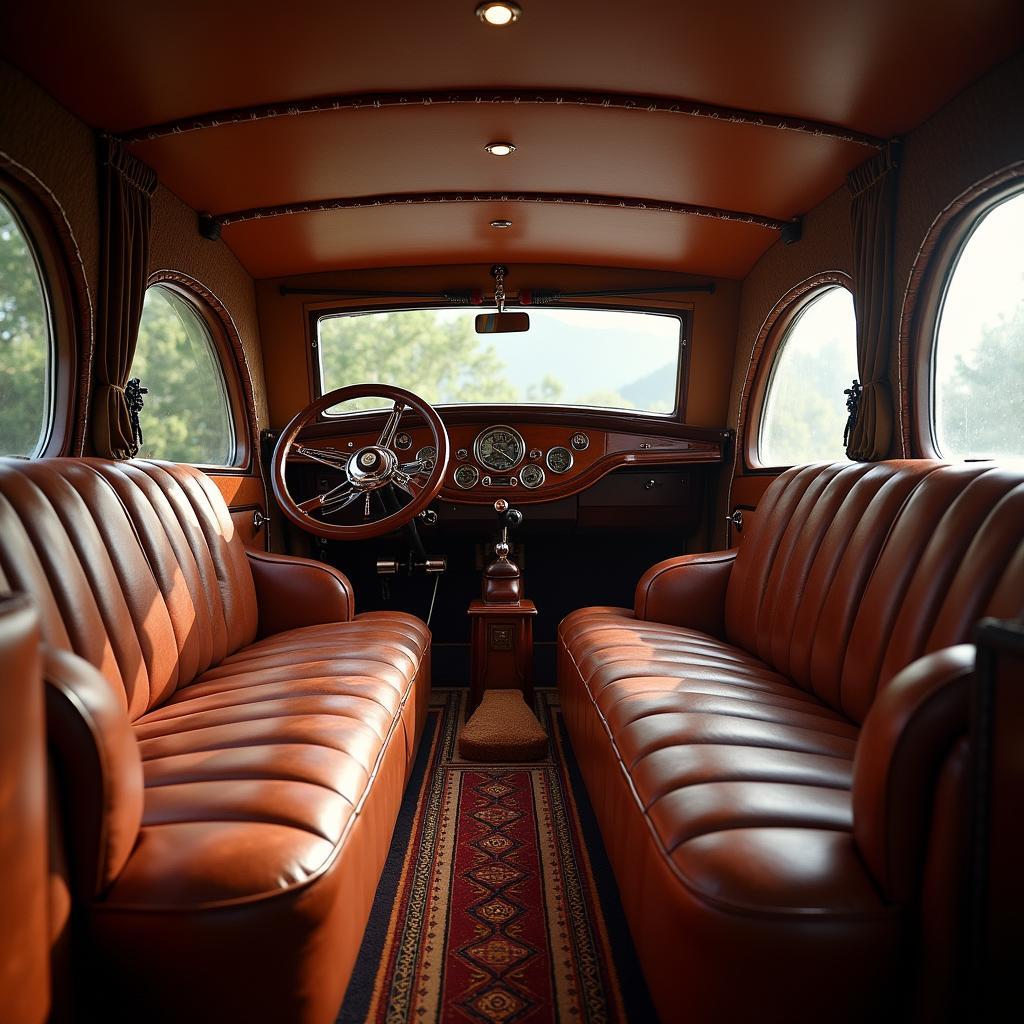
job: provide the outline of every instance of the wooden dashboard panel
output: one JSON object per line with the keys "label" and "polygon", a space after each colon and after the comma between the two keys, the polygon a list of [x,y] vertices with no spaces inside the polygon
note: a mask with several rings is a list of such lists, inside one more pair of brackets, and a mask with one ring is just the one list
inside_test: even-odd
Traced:
{"label": "wooden dashboard panel", "polygon": [[[554,501],[580,493],[614,470],[626,466],[701,464],[722,462],[725,432],[688,427],[674,422],[637,424],[636,417],[628,423],[600,426],[592,415],[582,412],[576,420],[563,415],[547,419],[532,413],[528,419],[508,415],[468,420],[463,409],[457,417],[442,413],[449,435],[450,455],[439,498],[457,504],[489,504],[503,496],[520,504]],[[526,455],[507,470],[489,470],[474,450],[474,441],[487,428],[496,426],[514,429],[524,440]],[[377,440],[379,429],[367,429],[366,417],[352,418],[346,431],[339,420],[323,422],[303,436],[303,443],[311,448],[324,447],[354,451]],[[404,449],[392,446],[402,461],[411,461],[418,450],[433,443],[429,429],[416,423],[403,424],[398,432],[407,434],[411,443]],[[547,454],[558,446],[572,451],[573,465],[563,473],[553,472],[547,464]],[[526,466],[539,466],[545,475],[542,483],[532,489],[522,484],[521,475]],[[456,484],[456,472],[466,466],[474,467],[478,475],[476,484],[465,488]],[[582,449],[574,447],[571,440],[576,433],[586,435],[587,445]]]}

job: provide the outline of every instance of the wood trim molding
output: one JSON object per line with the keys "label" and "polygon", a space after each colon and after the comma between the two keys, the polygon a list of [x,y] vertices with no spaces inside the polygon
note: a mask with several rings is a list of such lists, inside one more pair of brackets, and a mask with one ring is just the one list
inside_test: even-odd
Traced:
{"label": "wood trim molding", "polygon": [[904,457],[940,457],[935,448],[931,420],[931,365],[935,332],[945,292],[953,267],[976,221],[1008,195],[1024,187],[1024,161],[1018,161],[989,175],[963,191],[945,206],[932,221],[915,255],[902,303],[896,341],[899,400],[900,436]]}
{"label": "wood trim molding", "polygon": [[[210,474],[223,475],[233,473],[262,475],[261,457],[254,388],[246,354],[236,325],[229,311],[212,290],[196,279],[185,273],[168,269],[150,272],[146,288],[161,284],[175,286],[197,309],[200,316],[210,329],[223,368],[237,434],[239,425],[244,427],[244,433],[236,444],[236,466],[213,469]],[[229,365],[225,365],[226,356],[231,356]]]}
{"label": "wood trim molding", "polygon": [[216,237],[218,229],[239,223],[282,216],[393,206],[409,206],[429,204],[489,203],[525,203],[598,207],[702,217],[757,226],[768,230],[781,231],[787,226],[799,224],[799,219],[781,220],[754,213],[673,201],[627,196],[573,193],[520,191],[436,191],[396,193],[330,198],[251,208],[214,214],[200,214],[200,229],[204,237]]}
{"label": "wood trim molding", "polygon": [[[66,368],[58,367],[55,398],[54,433],[43,454],[50,455],[65,454],[79,456],[84,455],[94,341],[94,310],[83,258],[66,212],[53,191],[32,171],[0,150],[0,170],[29,201],[27,209],[24,203],[18,203],[18,212],[28,218],[30,230],[46,269],[51,298],[60,308],[54,310],[54,333],[70,334],[70,338],[59,336],[54,339],[59,356],[67,359]],[[59,423],[62,413],[66,420],[62,429]],[[66,379],[60,373],[65,369]]]}
{"label": "wood trim molding", "polygon": [[361,93],[282,101],[259,105],[219,110],[128,130],[117,136],[125,143],[143,142],[227,126],[330,112],[378,110],[417,107],[427,110],[459,105],[573,106],[607,110],[672,114],[692,118],[710,119],[725,123],[809,134],[877,149],[885,143],[881,138],[828,122],[700,102],[684,98],[581,90],[511,89],[465,89],[459,90]]}
{"label": "wood trim molding", "polygon": [[761,325],[751,351],[737,406],[737,420],[733,475],[735,476],[741,456],[743,472],[779,474],[785,467],[768,467],[756,465],[753,460],[750,439],[758,427],[767,382],[779,345],[789,326],[803,309],[813,294],[831,285],[838,285],[852,292],[853,280],[847,273],[836,269],[816,274],[800,282],[783,295],[773,307]]}

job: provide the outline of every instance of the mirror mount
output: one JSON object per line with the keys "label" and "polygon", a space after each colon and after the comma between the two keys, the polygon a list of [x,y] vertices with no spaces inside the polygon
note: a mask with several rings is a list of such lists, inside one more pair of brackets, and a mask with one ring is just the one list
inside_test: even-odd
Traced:
{"label": "mirror mount", "polygon": [[504,283],[507,267],[500,264],[494,264],[490,272],[495,282],[494,296],[497,312],[492,314],[479,314],[475,321],[475,329],[477,334],[502,333],[519,333],[528,331],[530,326],[529,313],[509,313],[505,311],[506,296]]}

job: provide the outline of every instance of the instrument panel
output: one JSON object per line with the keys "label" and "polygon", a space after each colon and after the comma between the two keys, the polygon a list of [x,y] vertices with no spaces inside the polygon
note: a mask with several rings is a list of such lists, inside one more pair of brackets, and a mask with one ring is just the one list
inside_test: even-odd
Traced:
{"label": "instrument panel", "polygon": [[[527,419],[510,422],[470,420],[463,415],[454,422],[444,415],[450,442],[449,461],[439,498],[458,504],[490,504],[502,496],[521,504],[558,500],[580,493],[619,467],[715,463],[722,461],[725,432],[670,423],[658,431],[659,424],[637,424],[637,420],[613,427],[597,422],[577,423]],[[312,447],[357,448],[377,439],[364,422],[351,421],[350,433],[340,422],[320,425],[304,443]],[[413,451],[419,461],[428,462],[436,459],[429,430],[419,425],[403,425],[394,438],[393,448],[404,462]],[[641,429],[653,425],[654,431]]]}

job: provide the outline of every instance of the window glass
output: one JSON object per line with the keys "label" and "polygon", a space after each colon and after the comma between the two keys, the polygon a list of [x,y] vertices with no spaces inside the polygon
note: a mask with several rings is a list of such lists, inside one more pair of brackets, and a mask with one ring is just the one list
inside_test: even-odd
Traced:
{"label": "window glass", "polygon": [[52,346],[47,301],[39,265],[26,233],[11,207],[0,196],[0,455],[32,456],[43,448],[50,425],[51,365]]}
{"label": "window glass", "polygon": [[[681,345],[680,320],[677,316],[618,310],[531,308],[529,332],[499,335],[475,334],[474,320],[480,308],[402,310],[328,316],[320,319],[318,332],[322,392],[351,384],[381,381],[407,388],[433,404],[512,403],[587,406],[668,414],[675,409]],[[373,399],[346,404],[344,411],[381,406]]]}
{"label": "window glass", "polygon": [[140,421],[144,437],[138,456],[201,465],[229,465],[233,460],[235,446],[232,417],[222,369],[208,328],[194,307],[178,293],[156,284],[146,291],[138,343],[130,376],[140,378],[142,386],[148,389]]}
{"label": "window glass", "polygon": [[847,416],[845,391],[857,376],[856,355],[856,325],[851,292],[840,286],[831,286],[817,293],[803,308],[788,328],[777,349],[764,401],[757,454],[760,464],[767,466],[787,466],[816,461],[838,461],[846,458],[843,437]]}
{"label": "window glass", "polygon": [[948,283],[936,332],[934,356],[934,432],[938,452],[949,458],[1024,457],[1024,216],[1024,193],[1020,193],[988,211],[980,220],[961,251]]}

